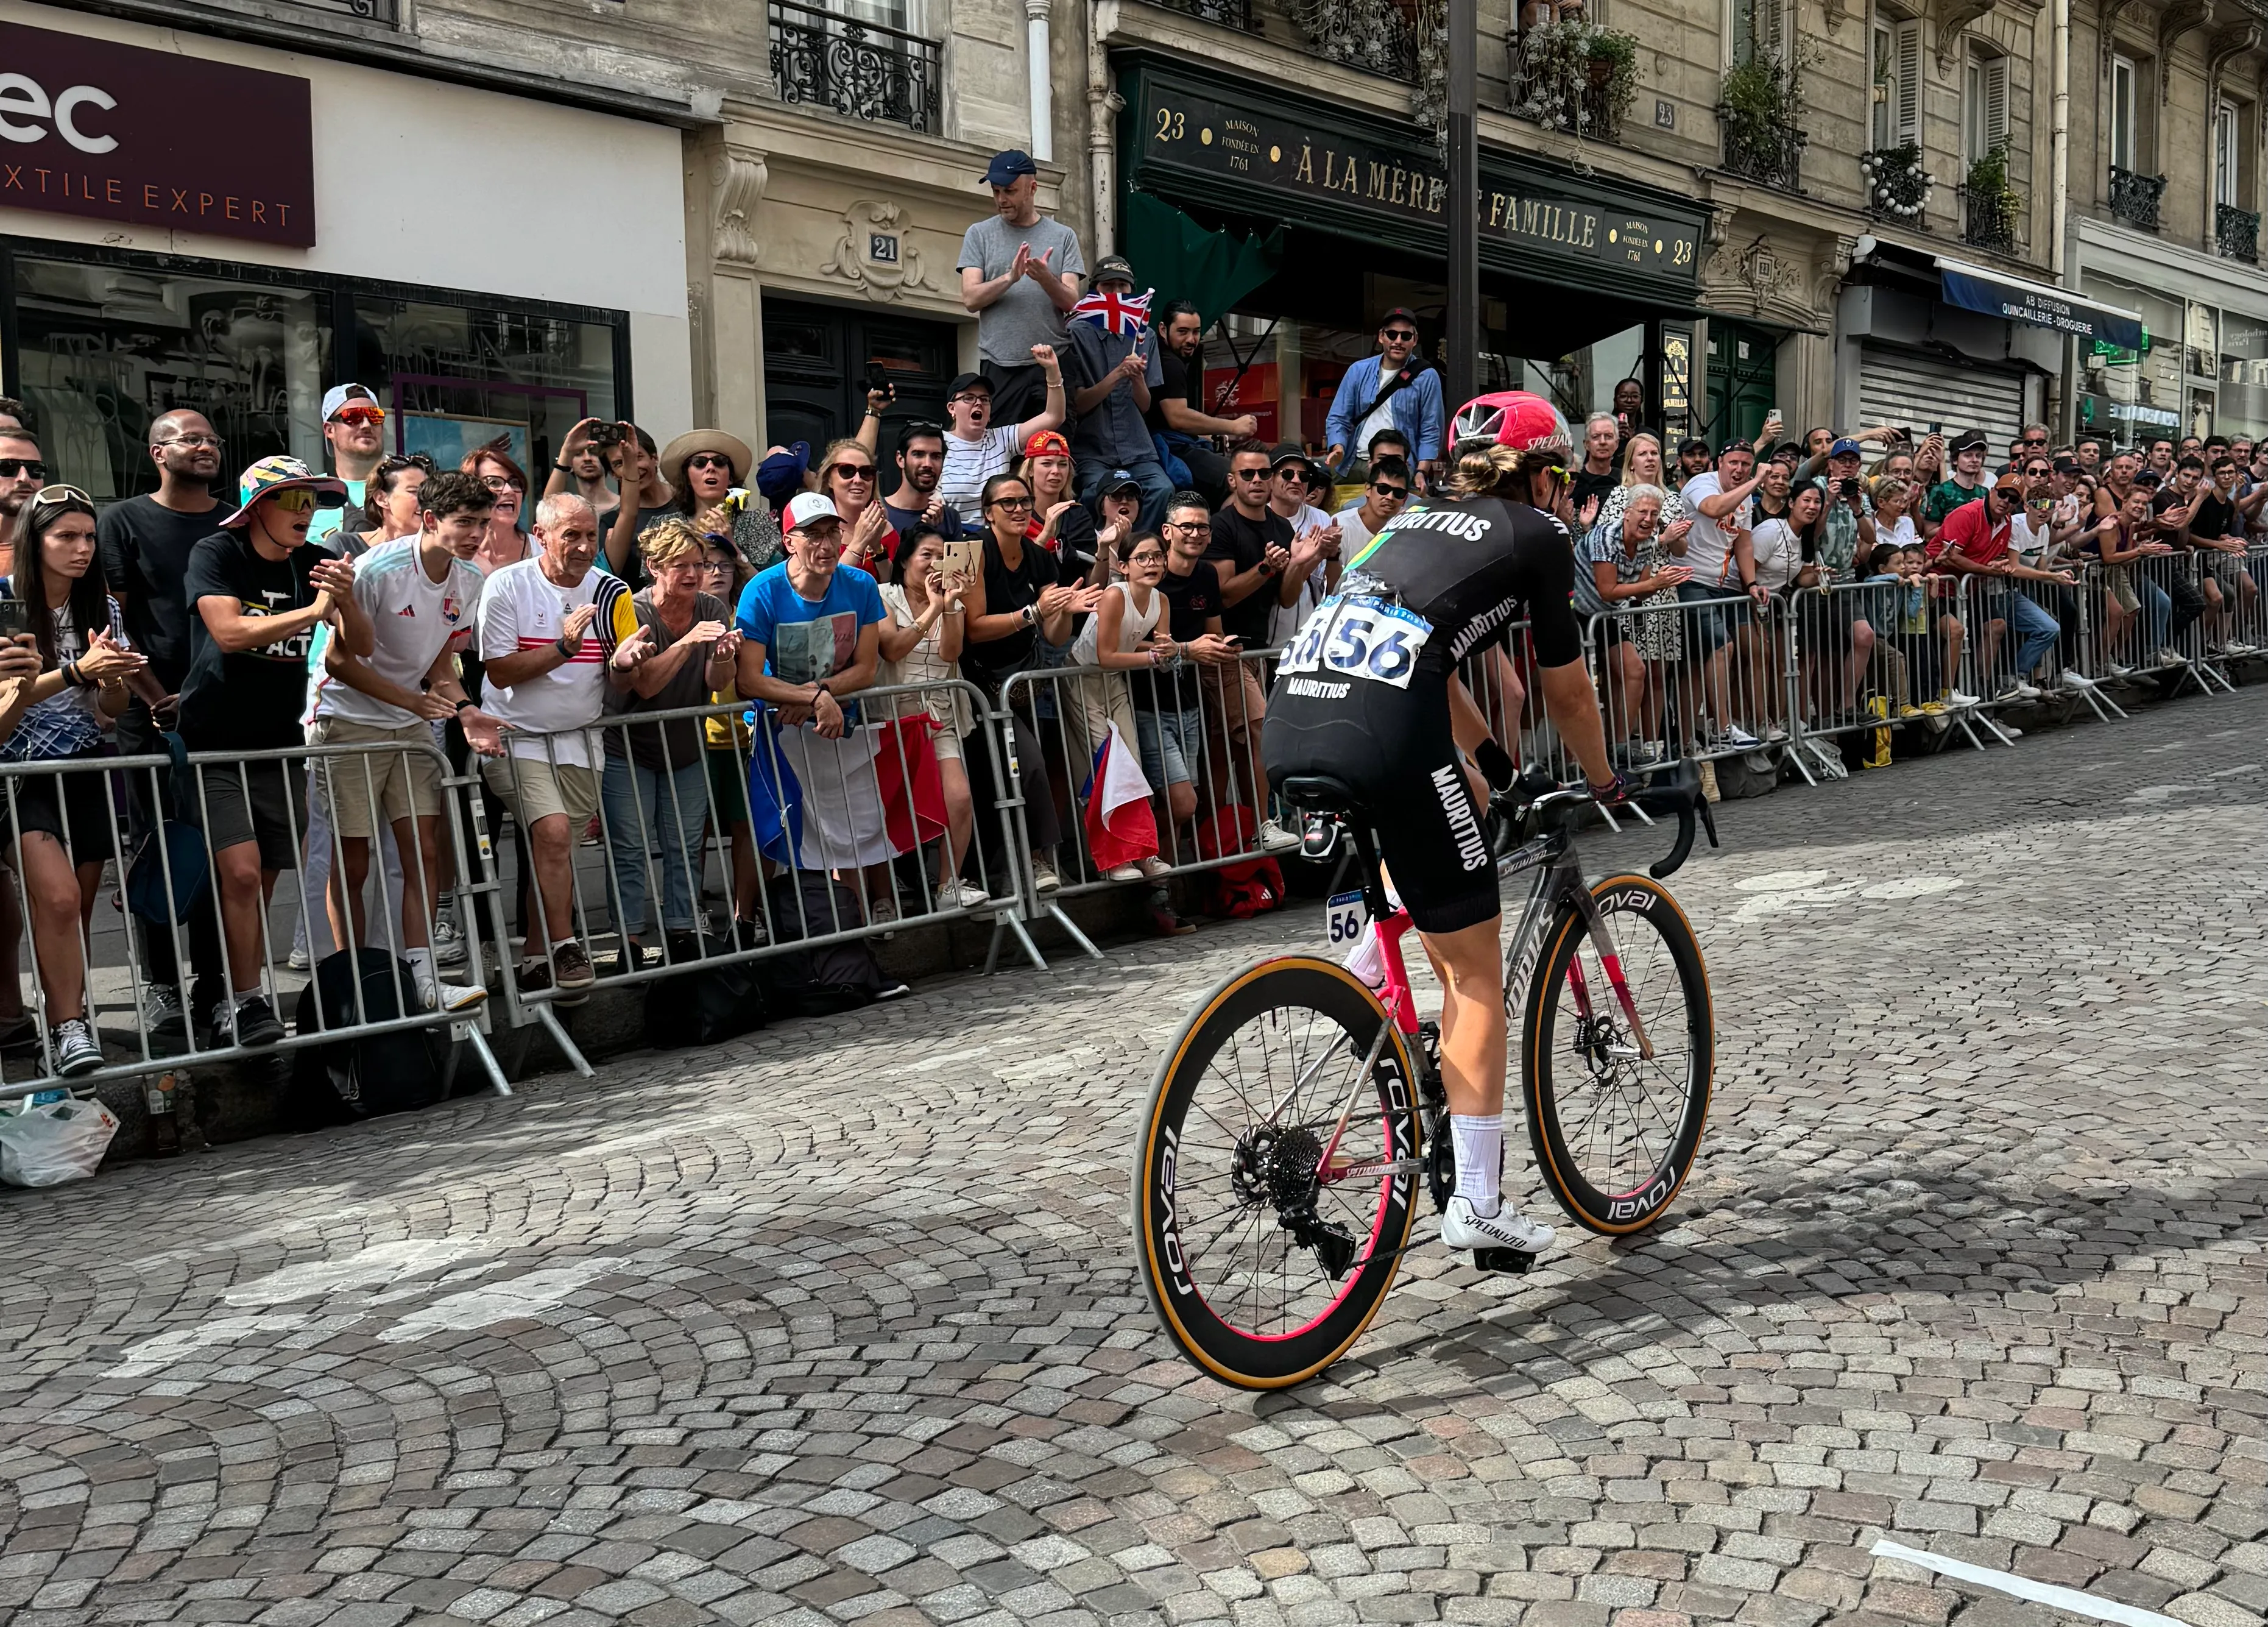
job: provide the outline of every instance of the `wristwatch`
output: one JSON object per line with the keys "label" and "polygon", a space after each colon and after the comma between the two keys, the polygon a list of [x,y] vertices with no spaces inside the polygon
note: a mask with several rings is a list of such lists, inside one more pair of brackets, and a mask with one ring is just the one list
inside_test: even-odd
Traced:
{"label": "wristwatch", "polygon": [[1022,609],[1021,615],[1022,623],[1027,628],[1035,626],[1038,618],[1038,614],[1035,604],[1028,604]]}

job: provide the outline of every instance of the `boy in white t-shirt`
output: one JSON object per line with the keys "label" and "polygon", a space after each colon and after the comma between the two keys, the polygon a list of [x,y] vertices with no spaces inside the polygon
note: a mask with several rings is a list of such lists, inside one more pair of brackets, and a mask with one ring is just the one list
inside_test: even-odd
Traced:
{"label": "boy in white t-shirt", "polygon": [[482,764],[490,788],[510,802],[528,843],[536,908],[523,913],[527,928],[519,986],[581,992],[596,981],[586,948],[574,937],[572,857],[576,839],[598,808],[599,744],[594,731],[605,698],[608,640],[598,623],[602,576],[592,569],[598,545],[597,521],[589,504],[578,496],[558,492],[539,504],[534,533],[541,553],[497,569],[486,580],[478,610],[477,644],[485,669],[486,712],[510,728],[508,757],[500,752]]}
{"label": "boy in white t-shirt", "polygon": [[977,499],[986,480],[1014,468],[1028,435],[1058,428],[1065,419],[1067,405],[1060,365],[1051,346],[1035,344],[1031,354],[1042,369],[1047,388],[1046,410],[1027,420],[1003,426],[991,426],[992,385],[982,373],[966,373],[954,379],[948,391],[944,466],[935,492],[946,505],[965,515],[978,514]]}
{"label": "boy in white t-shirt", "polygon": [[445,984],[438,980],[428,933],[439,885],[438,820],[441,765],[431,723],[463,713],[471,735],[485,721],[459,684],[453,656],[467,646],[483,582],[473,559],[489,522],[494,499],[478,477],[454,471],[432,477],[420,491],[421,529],[417,535],[382,544],[363,555],[355,575],[353,595],[373,627],[375,645],[369,657],[356,657],[339,639],[328,644],[309,736],[311,745],[364,745],[368,751],[317,757],[312,761],[316,802],[336,839],[335,934],[350,921],[347,943],[371,943],[364,895],[380,810],[401,854],[416,854],[420,863],[400,891],[400,946],[428,1009],[467,1010],[486,999],[485,987]]}

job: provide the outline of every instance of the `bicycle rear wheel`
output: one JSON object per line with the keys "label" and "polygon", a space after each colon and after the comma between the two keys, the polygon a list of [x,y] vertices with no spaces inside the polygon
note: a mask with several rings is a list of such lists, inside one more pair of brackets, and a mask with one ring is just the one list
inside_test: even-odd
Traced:
{"label": "bicycle rear wheel", "polygon": [[1670,894],[1647,877],[1624,874],[1601,881],[1591,890],[1617,950],[1631,1000],[1654,1054],[1646,1058],[1608,980],[1579,911],[1570,904],[1553,921],[1526,1005],[1521,1057],[1528,1127],[1539,1174],[1573,1221],[1595,1233],[1626,1236],[1659,1220],[1690,1172],[1705,1125],[1713,1072],[1712,1017],[1705,967],[1692,929]]}
{"label": "bicycle rear wheel", "polygon": [[[1329,1367],[1360,1336],[1389,1289],[1412,1223],[1421,1168],[1415,1070],[1405,1042],[1370,992],[1337,964],[1304,956],[1265,960],[1231,975],[1198,1005],[1168,1050],[1145,1109],[1133,1172],[1134,1222],[1145,1283],[1166,1334],[1198,1368],[1240,1388],[1269,1389],[1293,1385]],[[1332,1158],[1332,1178],[1319,1180],[1318,1168],[1350,1092],[1354,1103]]]}

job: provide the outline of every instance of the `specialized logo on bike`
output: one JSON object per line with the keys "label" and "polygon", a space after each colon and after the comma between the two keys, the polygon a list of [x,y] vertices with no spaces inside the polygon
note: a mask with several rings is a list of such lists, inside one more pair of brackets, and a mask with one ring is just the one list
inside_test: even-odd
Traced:
{"label": "specialized logo on bike", "polygon": [[1410,685],[1418,656],[1432,632],[1432,625],[1408,609],[1374,598],[1352,598],[1333,594],[1321,603],[1302,625],[1279,669],[1279,676],[1318,673],[1378,682],[1405,691]]}

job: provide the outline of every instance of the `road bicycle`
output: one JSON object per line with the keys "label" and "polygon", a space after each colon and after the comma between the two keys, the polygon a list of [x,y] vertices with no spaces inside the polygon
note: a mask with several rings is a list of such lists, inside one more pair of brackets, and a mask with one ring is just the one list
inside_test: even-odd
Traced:
{"label": "road bicycle", "polygon": [[[1357,1342],[1382,1304],[1410,1241],[1421,1178],[1439,1213],[1454,1192],[1454,1167],[1434,1023],[1419,1021],[1400,948],[1410,920],[1389,902],[1377,854],[1374,816],[1337,781],[1289,780],[1281,793],[1351,841],[1362,887],[1330,900],[1329,938],[1351,947],[1366,929],[1376,933],[1386,974],[1376,993],[1336,959],[1300,953],[1271,956],[1231,974],[1197,1006],[1165,1054],[1141,1120],[1131,1194],[1138,1246],[1150,1298],[1167,1335],[1198,1368],[1240,1388],[1284,1388],[1325,1371]],[[1691,852],[1697,814],[1713,847],[1718,837],[1694,765],[1663,772],[1633,799],[1643,810],[1677,818],[1675,845],[1645,876],[1627,873],[1585,885],[1572,835],[1593,799],[1535,775],[1491,801],[1509,835],[1499,871],[1535,877],[1506,952],[1506,1006],[1513,1027],[1536,1173],[1575,1224],[1598,1234],[1631,1235],[1660,1219],[1688,1175],[1699,1149],[1711,1096],[1714,1042],[1705,965],[1687,917],[1660,884]],[[1525,1271],[1533,1256],[1509,1249],[1475,1252],[1483,1269]]]}

